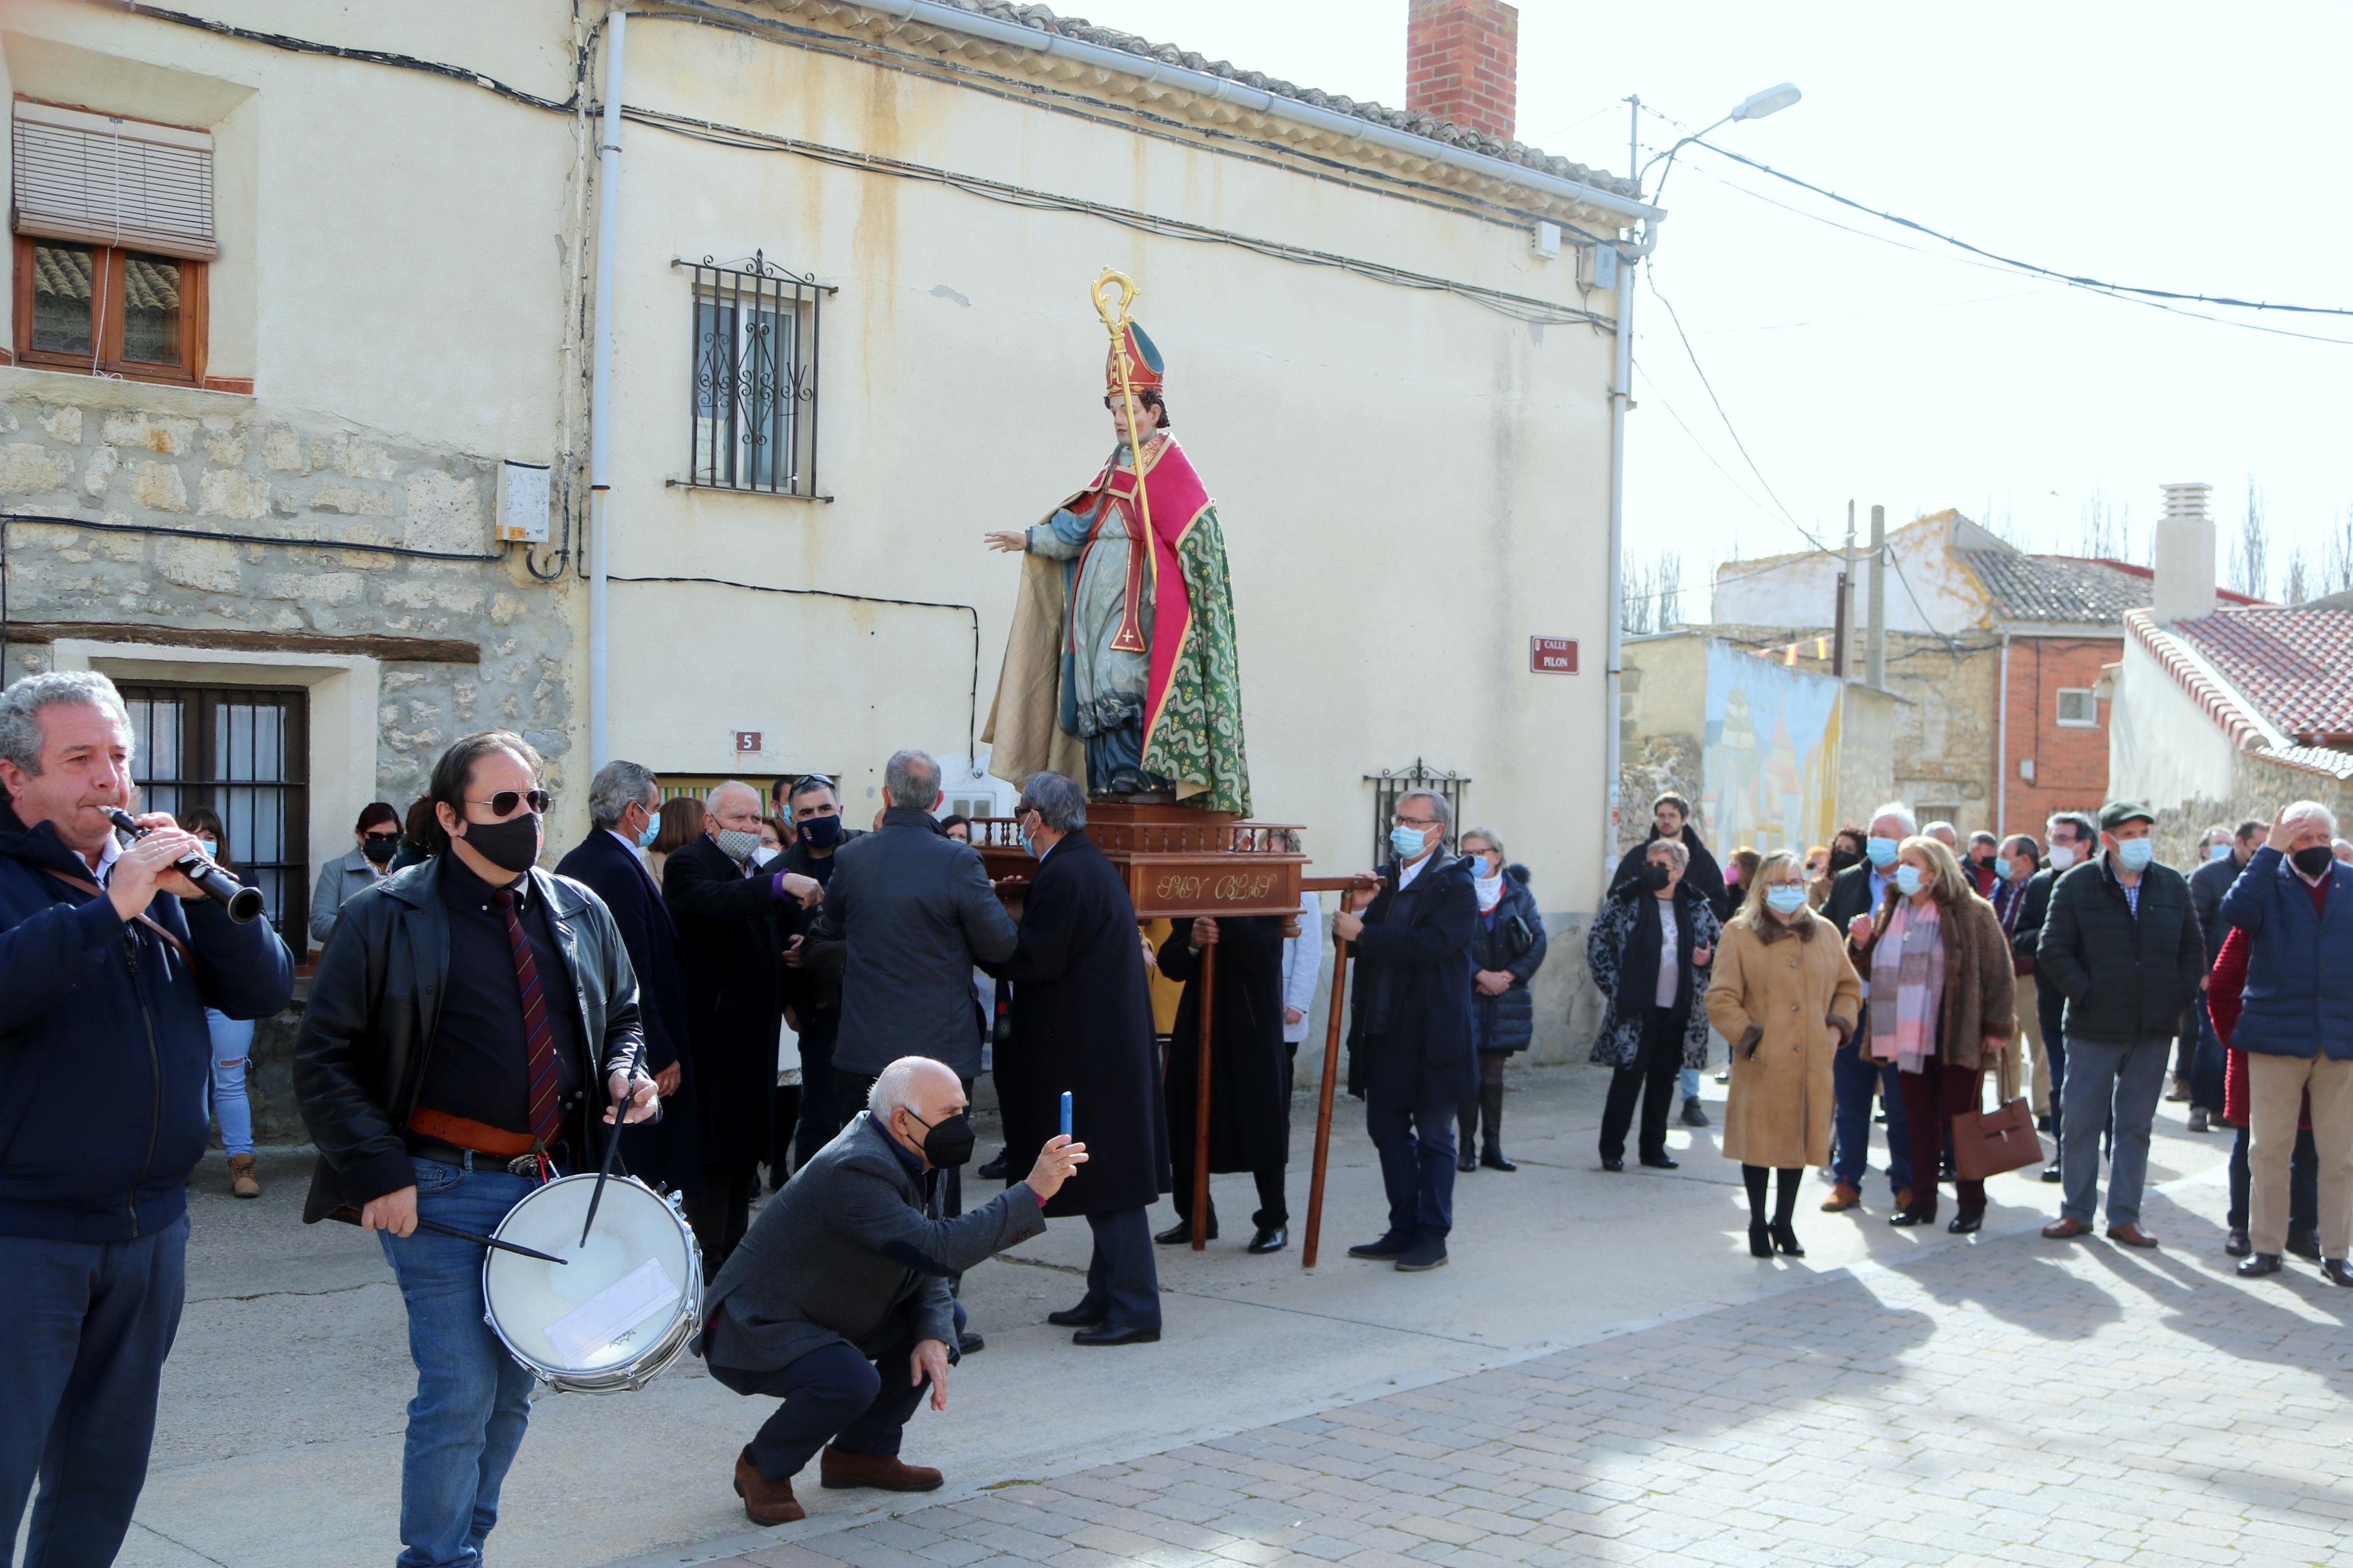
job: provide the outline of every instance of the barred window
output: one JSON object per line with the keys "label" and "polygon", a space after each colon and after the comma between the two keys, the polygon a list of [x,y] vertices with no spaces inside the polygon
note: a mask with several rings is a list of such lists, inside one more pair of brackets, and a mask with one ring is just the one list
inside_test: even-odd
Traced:
{"label": "barred window", "polygon": [[1450,808],[1451,822],[1440,840],[1439,849],[1452,853],[1456,837],[1464,827],[1463,811],[1469,776],[1430,767],[1419,757],[1409,767],[1365,776],[1376,788],[1373,826],[1373,862],[1377,867],[1392,857],[1388,836],[1398,804],[1409,794],[1428,794],[1444,799]]}
{"label": "barred window", "polygon": [[216,811],[226,826],[225,859],[240,879],[261,889],[268,920],[298,954],[308,949],[309,694],[303,689],[124,682],[120,688],[134,735],[133,781],[139,785],[141,808],[183,815],[200,805]]}
{"label": "barred window", "polygon": [[818,484],[820,314],[824,296],[838,290],[776,267],[756,252],[747,262],[723,267],[706,258],[700,263],[673,262],[692,271],[690,461],[683,485],[829,501]]}

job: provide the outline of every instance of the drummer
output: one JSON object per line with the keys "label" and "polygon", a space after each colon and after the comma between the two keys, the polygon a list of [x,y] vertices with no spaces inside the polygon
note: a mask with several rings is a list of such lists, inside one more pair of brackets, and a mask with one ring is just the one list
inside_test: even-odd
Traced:
{"label": "drummer", "polygon": [[476,1568],[496,1516],[500,1486],[525,1433],[532,1375],[510,1357],[484,1318],[481,1245],[418,1228],[420,1221],[485,1236],[541,1181],[598,1160],[611,1100],[627,1100],[629,1122],[659,1114],[654,1080],[633,1067],[643,1042],[635,982],[610,910],[584,886],[537,869],[547,804],[537,752],[513,732],[489,731],[462,738],[438,759],[430,781],[436,838],[427,861],[382,879],[348,900],[320,959],[296,1053],[294,1084],[305,1125],[320,1154],[303,1218],[351,1218],[377,1232],[406,1302],[418,1389],[408,1407],[400,1523],[402,1568]]}
{"label": "drummer", "polygon": [[821,1485],[904,1492],[931,1491],[944,1483],[940,1470],[900,1460],[902,1428],[928,1394],[934,1410],[945,1409],[948,1368],[958,1357],[958,1309],[950,1293],[951,1278],[1046,1229],[1043,1207],[1088,1155],[1065,1134],[1047,1142],[1026,1179],[958,1218],[939,1218],[941,1174],[967,1162],[975,1141],[963,1087],[954,1070],[926,1057],[903,1057],[885,1067],[871,1088],[865,1110],[807,1163],[764,1209],[710,1288],[706,1332],[699,1348],[714,1379],[740,1394],[778,1396],[784,1400],[734,1461],[733,1486],[753,1522],[770,1526],[805,1519],[791,1480],[822,1447]]}

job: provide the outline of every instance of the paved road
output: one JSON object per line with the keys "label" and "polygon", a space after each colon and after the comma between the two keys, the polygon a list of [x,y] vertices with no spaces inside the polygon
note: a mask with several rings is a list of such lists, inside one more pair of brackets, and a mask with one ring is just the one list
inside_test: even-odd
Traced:
{"label": "paved road", "polygon": [[[2208,1546],[2256,1521],[2289,1532],[2252,1561],[2298,1562],[2297,1520],[2333,1523],[2343,1472],[2341,1306],[2306,1270],[2289,1284],[2240,1287],[2219,1254],[2221,1139],[2184,1133],[2179,1106],[2163,1112],[2148,1222],[2173,1245],[2155,1256],[2033,1238],[2056,1194],[2023,1176],[1997,1181],[1989,1229],[1975,1240],[1887,1228],[1883,1194],[1858,1217],[1799,1212],[1809,1258],[1761,1264],[1747,1258],[1737,1173],[1705,1132],[1673,1134],[1683,1170],[1604,1176],[1592,1162],[1603,1075],[1567,1069],[1516,1077],[1506,1125],[1522,1173],[1463,1178],[1452,1267],[1413,1278],[1338,1256],[1380,1226],[1377,1181],[1357,1118],[1343,1115],[1323,1268],[1244,1256],[1248,1178],[1219,1179],[1232,1229],[1208,1254],[1162,1253],[1169,1337],[1156,1348],[1080,1352],[1039,1320],[1078,1296],[1086,1231],[1068,1225],[969,1276],[965,1293],[990,1347],[957,1370],[947,1415],[917,1416],[908,1454],[947,1469],[950,1489],[925,1500],[811,1490],[812,1520],[776,1532],[752,1530],[726,1486],[731,1459],[765,1407],[713,1385],[690,1360],[639,1395],[540,1404],[491,1545],[500,1568],[757,1563],[1355,1561],[1862,1562],[1873,1560],[2073,1562],[2011,1551],[2013,1542],[2122,1559],[2126,1529],[2150,1531],[2169,1552],[2134,1561],[2233,1562]],[[232,1204],[216,1168],[199,1176],[191,1307],[167,1380],[157,1460],[124,1563],[164,1568],[385,1563],[393,1555],[401,1407],[410,1386],[397,1298],[372,1246],[346,1229],[298,1226],[300,1163],[273,1160],[263,1203]]]}

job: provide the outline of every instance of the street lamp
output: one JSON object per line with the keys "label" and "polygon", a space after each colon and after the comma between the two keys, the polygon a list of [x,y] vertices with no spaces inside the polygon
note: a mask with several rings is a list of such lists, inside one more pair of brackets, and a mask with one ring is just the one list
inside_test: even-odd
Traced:
{"label": "street lamp", "polygon": [[[1609,527],[1609,567],[1605,706],[1605,801],[1602,872],[1605,881],[1615,866],[1621,745],[1624,436],[1627,413],[1631,409],[1631,325],[1634,267],[1655,246],[1657,216],[1651,217],[1650,229],[1617,266],[1617,338],[1611,406],[1611,458]],[[1761,119],[1800,101],[1802,94],[1794,84],[1785,82],[1750,95],[1716,121],[1674,142],[1635,172],[1636,199],[1655,205],[1659,195],[1642,197],[1641,186],[1651,167],[1664,160],[1671,174],[1672,157],[1684,146],[1731,121]],[[1630,171],[1639,162],[1640,98],[1630,96]]]}

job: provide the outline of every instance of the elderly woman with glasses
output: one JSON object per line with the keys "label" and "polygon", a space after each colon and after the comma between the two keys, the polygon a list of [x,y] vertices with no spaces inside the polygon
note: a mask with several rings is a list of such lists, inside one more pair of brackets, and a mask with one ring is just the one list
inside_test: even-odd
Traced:
{"label": "elderly woman with glasses", "polygon": [[[1833,1061],[1836,1050],[1854,1030],[1862,994],[1835,927],[1811,910],[1802,865],[1785,848],[1764,857],[1750,881],[1741,910],[1726,928],[1705,998],[1708,1019],[1732,1044],[1730,1084],[1722,1152],[1740,1163],[1750,1203],[1750,1249],[1754,1257],[1804,1256],[1791,1223],[1802,1169],[1829,1163],[1834,1111]],[[1765,1206],[1767,1168],[1777,1172],[1775,1206],[1768,1225]]]}

